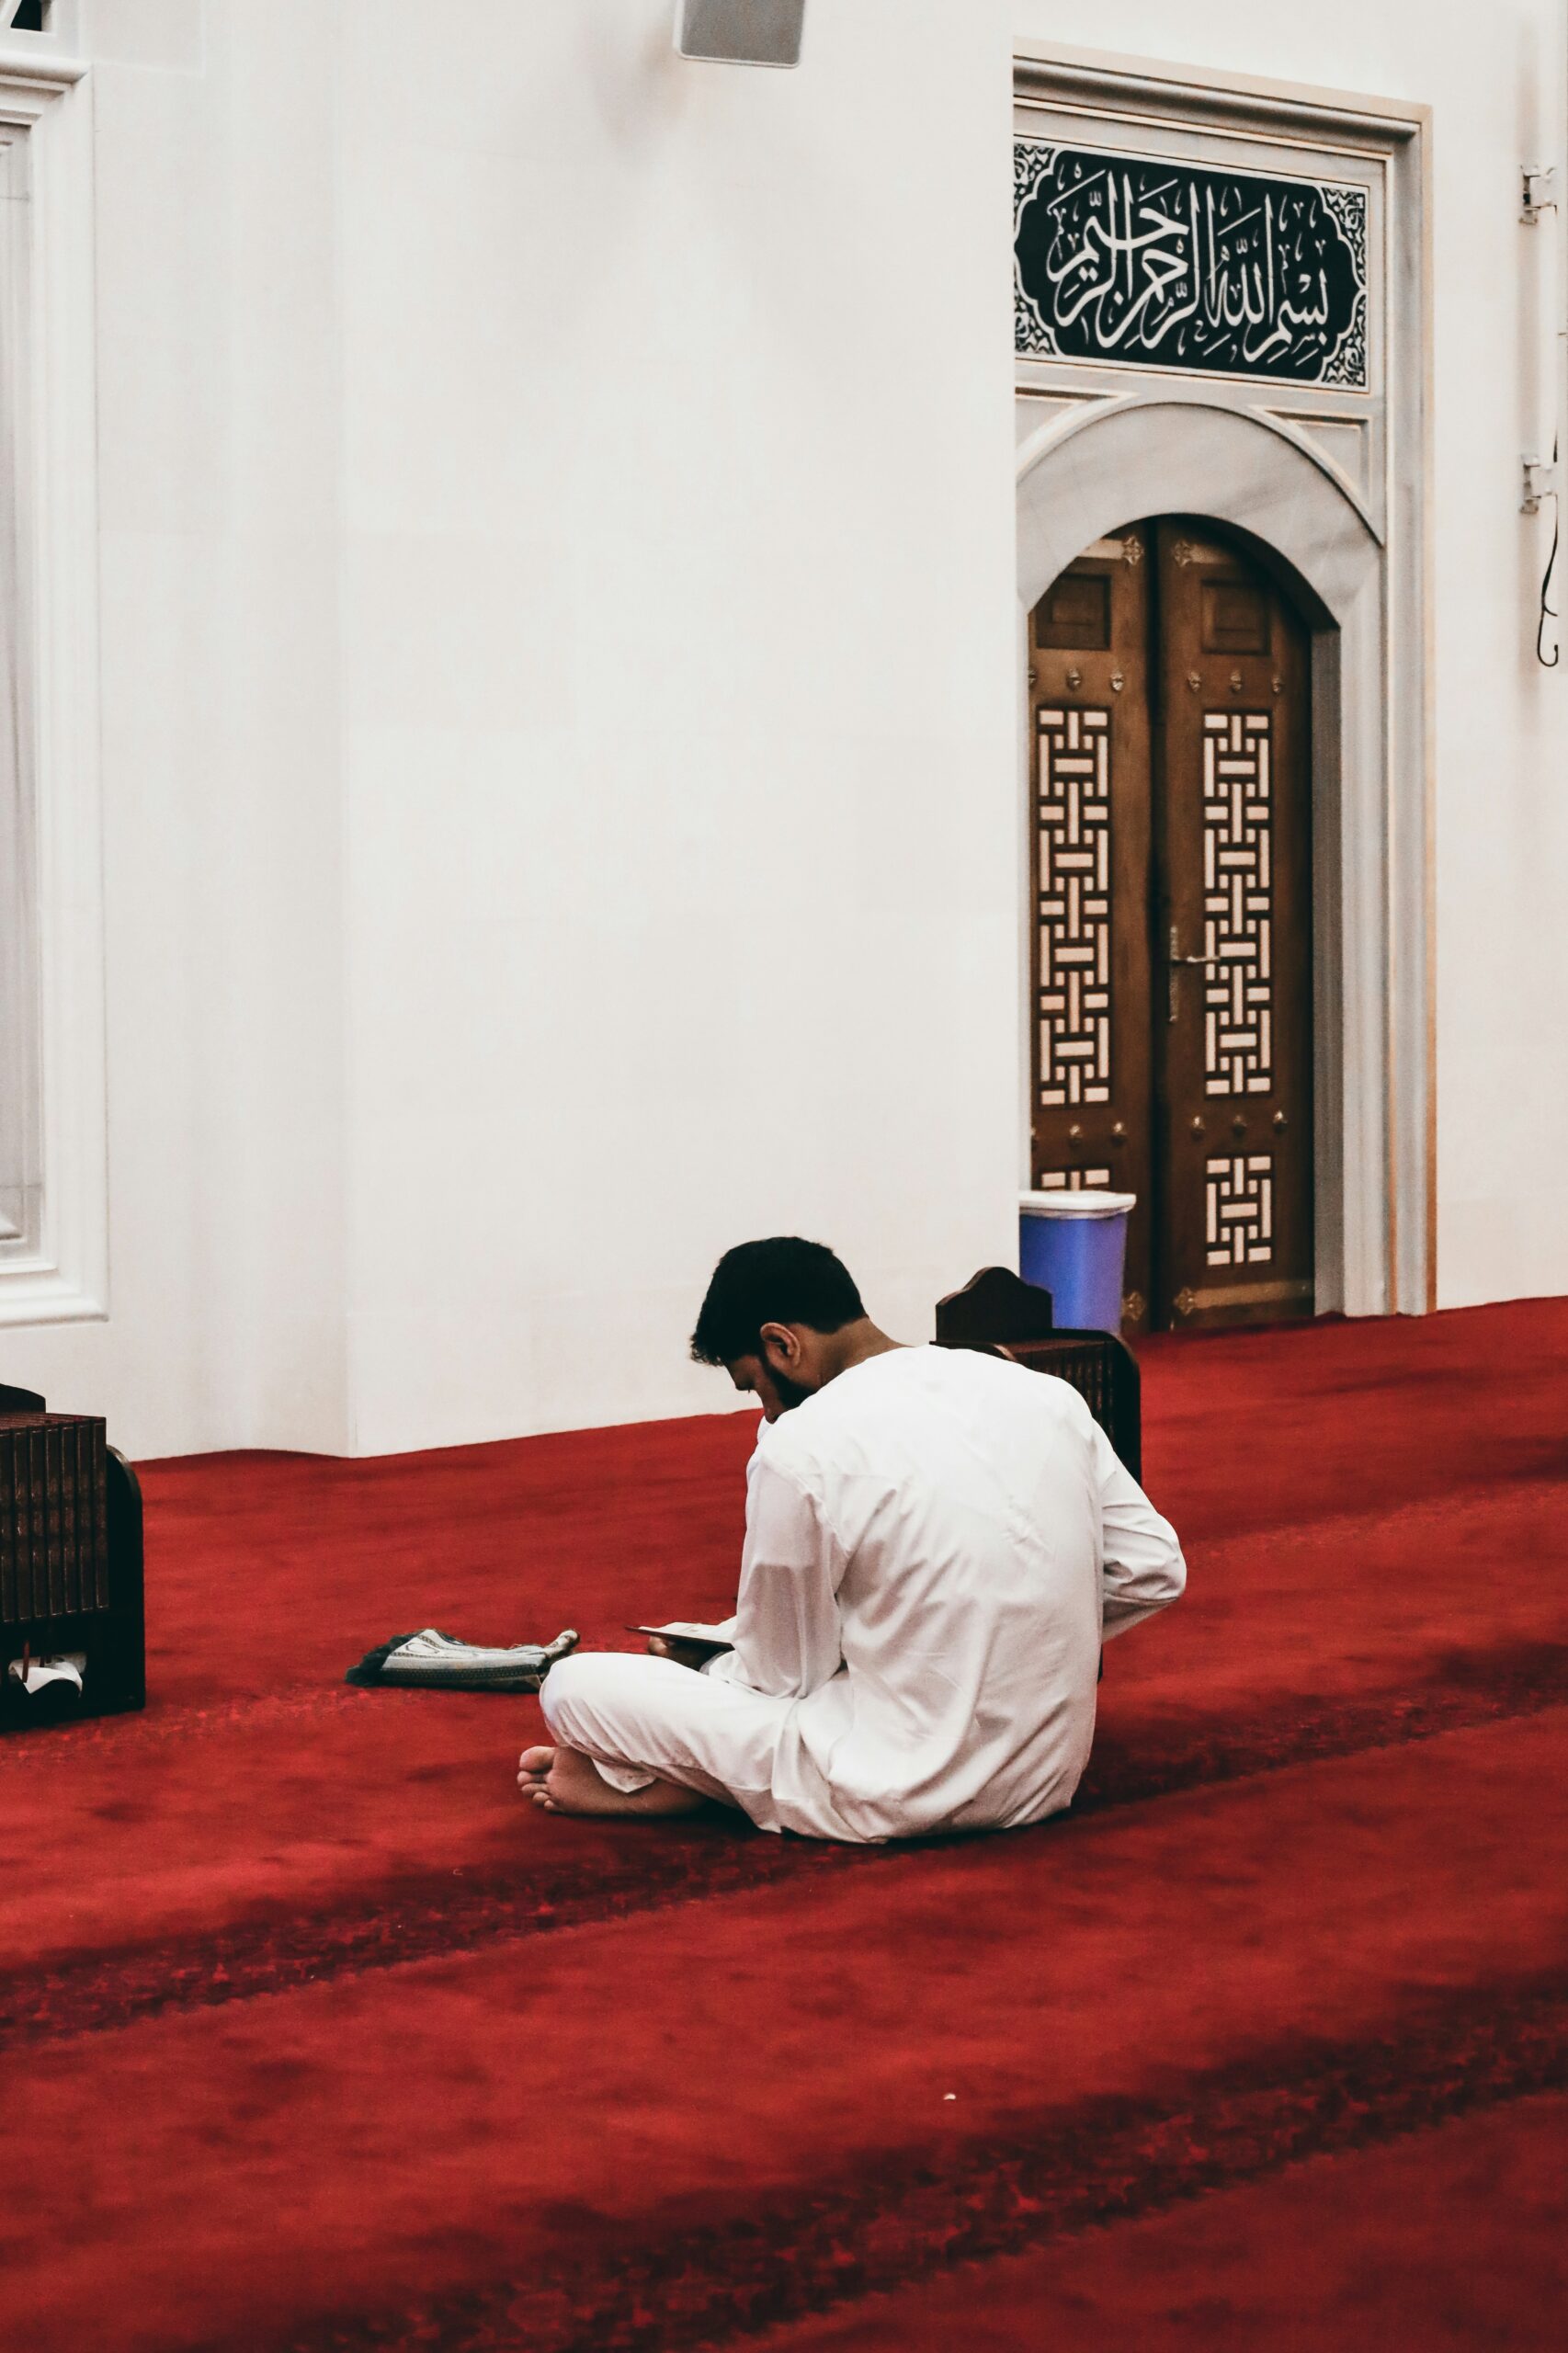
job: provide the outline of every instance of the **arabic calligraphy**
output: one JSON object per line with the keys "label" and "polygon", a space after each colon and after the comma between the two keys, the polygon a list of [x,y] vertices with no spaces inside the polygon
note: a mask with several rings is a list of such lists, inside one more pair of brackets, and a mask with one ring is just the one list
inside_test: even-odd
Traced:
{"label": "arabic calligraphy", "polygon": [[1015,145],[1016,347],[1020,354],[1180,369],[1359,390],[1367,389],[1367,192],[1358,187],[1272,177],[1019,139]]}

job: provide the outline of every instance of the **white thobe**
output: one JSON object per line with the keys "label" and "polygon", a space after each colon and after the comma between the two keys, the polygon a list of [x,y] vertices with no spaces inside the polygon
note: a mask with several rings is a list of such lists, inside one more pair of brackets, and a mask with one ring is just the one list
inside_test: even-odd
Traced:
{"label": "white thobe", "polygon": [[552,1729],[626,1790],[662,1777],[738,1804],[759,1826],[856,1842],[1037,1822],[1069,1804],[1092,1746],[1100,1644],[1179,1597],[1186,1569],[1175,1533],[1119,1461],[1079,1394],[1064,1382],[975,1352],[926,1346],[890,1350],[851,1368],[760,1432],[748,1475],[746,1528],[736,1615],[721,1628],[734,1645],[700,1675],[667,1660],[584,1654],[553,1665],[540,1697]]}

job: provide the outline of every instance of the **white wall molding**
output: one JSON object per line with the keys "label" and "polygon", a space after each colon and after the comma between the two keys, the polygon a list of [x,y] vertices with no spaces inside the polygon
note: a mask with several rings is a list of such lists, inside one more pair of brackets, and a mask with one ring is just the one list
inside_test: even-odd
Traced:
{"label": "white wall molding", "polygon": [[1080,412],[1051,419],[1019,443],[1016,459],[1020,480],[1043,458],[1074,436],[1099,425],[1111,415],[1187,404],[1242,415],[1248,424],[1275,434],[1323,472],[1337,492],[1349,502],[1369,535],[1380,543],[1386,538],[1381,520],[1341,466],[1306,432],[1279,412],[1223,401],[1206,385],[1194,392],[1176,395],[1167,388],[1102,398]]}
{"label": "white wall molding", "polygon": [[82,54],[81,0],[52,0],[42,31],[18,29],[14,23],[21,0],[0,0],[0,76],[17,75],[34,85],[65,87],[83,78],[88,68]]}
{"label": "white wall molding", "polygon": [[1199,513],[1244,531],[1285,563],[1314,634],[1314,835],[1318,848],[1314,953],[1318,1127],[1318,1310],[1384,1313],[1391,1303],[1386,1051],[1381,1023],[1390,979],[1390,927],[1384,886],[1387,776],[1376,739],[1384,671],[1380,549],[1368,521],[1316,458],[1272,424],[1214,402],[1169,396],[1124,404],[1110,414],[1074,420],[1030,462],[1019,484],[1019,596],[1026,613],[1066,564],[1095,540],[1154,512]]}
{"label": "white wall molding", "polygon": [[1102,114],[1109,97],[1122,116],[1146,111],[1149,119],[1167,122],[1175,117],[1267,131],[1321,147],[1340,137],[1355,144],[1402,142],[1429,128],[1430,109],[1409,101],[1304,84],[1276,81],[1179,63],[1126,56],[1076,46],[1017,40],[1015,43],[1015,88],[1020,97],[1041,96],[1055,103],[1077,101]]}
{"label": "white wall molding", "polygon": [[1423,1311],[1436,1302],[1430,595],[1426,515],[1430,475],[1429,119],[1426,108],[1097,55],[1031,47],[1015,59],[1016,119],[1023,136],[1101,134],[1131,146],[1150,136],[1206,160],[1335,157],[1340,170],[1363,180],[1373,210],[1372,368],[1368,392],[1312,396],[1322,422],[1361,426],[1369,456],[1365,491],[1285,410],[1295,404],[1280,389],[1061,360],[1019,359],[1019,395],[1089,394],[1025,435],[1018,452],[1019,592],[1025,612],[1092,540],[1158,512],[1203,515],[1244,531],[1285,561],[1314,627],[1315,982],[1318,1073],[1318,1306],[1364,1313]]}
{"label": "white wall molding", "polygon": [[0,133],[14,170],[6,238],[8,326],[14,358],[6,386],[14,505],[12,614],[17,754],[27,870],[12,881],[32,925],[32,1002],[36,1011],[36,1127],[28,1155],[26,1213],[0,1246],[0,1324],[51,1323],[101,1317],[108,1309],[105,1029],[98,714],[93,167],[90,85],[72,65],[0,63]]}

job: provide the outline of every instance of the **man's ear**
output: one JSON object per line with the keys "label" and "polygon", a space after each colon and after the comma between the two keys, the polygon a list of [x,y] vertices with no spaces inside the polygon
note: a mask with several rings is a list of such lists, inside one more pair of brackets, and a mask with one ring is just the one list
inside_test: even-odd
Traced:
{"label": "man's ear", "polygon": [[778,1370],[791,1371],[800,1364],[801,1350],[799,1336],[788,1325],[777,1323],[766,1323],[761,1325],[759,1334],[765,1362]]}

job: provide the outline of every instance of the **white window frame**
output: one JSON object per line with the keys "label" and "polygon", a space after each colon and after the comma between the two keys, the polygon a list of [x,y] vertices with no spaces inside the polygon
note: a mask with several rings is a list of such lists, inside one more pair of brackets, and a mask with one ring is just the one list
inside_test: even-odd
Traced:
{"label": "white window frame", "polygon": [[108,1203],[98,684],[91,97],[83,63],[62,53],[52,31],[25,38],[0,25],[0,916],[7,939],[0,981],[0,1325],[97,1319],[108,1314]]}

